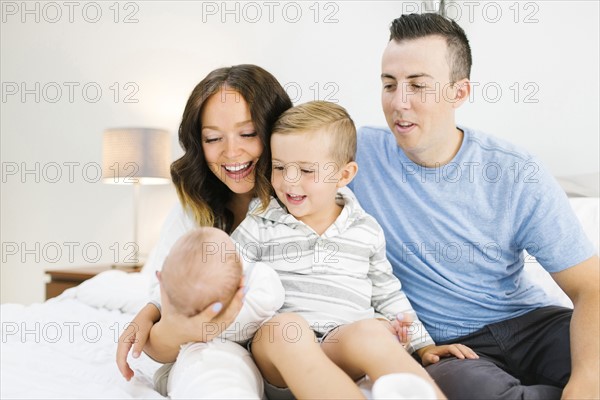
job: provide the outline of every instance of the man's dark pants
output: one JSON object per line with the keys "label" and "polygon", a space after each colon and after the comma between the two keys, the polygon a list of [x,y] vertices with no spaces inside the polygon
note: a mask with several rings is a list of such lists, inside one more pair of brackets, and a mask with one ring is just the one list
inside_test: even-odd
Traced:
{"label": "man's dark pants", "polygon": [[479,356],[479,360],[464,360],[453,358],[446,358],[426,369],[449,399],[559,399],[571,373],[570,340],[570,325],[572,310],[567,308],[553,306],[537,309],[519,317],[486,326],[472,334],[451,341],[448,343],[461,343],[473,349]]}

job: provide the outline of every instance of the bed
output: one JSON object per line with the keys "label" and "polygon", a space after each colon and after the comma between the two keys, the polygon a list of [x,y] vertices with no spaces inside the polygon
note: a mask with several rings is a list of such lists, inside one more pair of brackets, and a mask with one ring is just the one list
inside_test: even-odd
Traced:
{"label": "bed", "polygon": [[143,306],[150,283],[149,275],[142,273],[129,274],[115,270],[104,272],[75,288],[69,289],[59,296],[43,303],[26,306],[14,304],[2,304],[1,309],[2,333],[1,362],[1,398],[163,398],[160,394],[153,390],[152,377],[154,372],[160,365],[143,354],[139,359],[131,361],[136,376],[127,383],[117,370],[115,360],[116,344],[120,333],[139,308]]}
{"label": "bed", "polygon": [[[2,324],[1,363],[1,398],[164,398],[153,389],[152,380],[153,372],[161,365],[143,355],[138,359],[129,359],[136,376],[128,383],[120,376],[115,363],[116,342],[125,325],[146,302],[151,280],[152,271],[145,269],[138,273],[129,274],[116,270],[106,271],[57,297],[40,304],[26,306],[15,304],[2,304],[0,316]],[[570,197],[570,203],[597,250],[599,245],[599,199],[596,192],[595,197]],[[540,282],[559,304],[570,306],[570,301],[554,283],[548,274],[531,257],[527,257],[526,267],[530,278]]]}

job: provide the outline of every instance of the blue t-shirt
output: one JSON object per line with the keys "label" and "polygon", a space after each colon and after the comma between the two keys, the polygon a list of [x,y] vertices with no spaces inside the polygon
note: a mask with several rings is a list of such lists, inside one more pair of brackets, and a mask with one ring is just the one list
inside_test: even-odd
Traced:
{"label": "blue t-shirt", "polygon": [[557,272],[577,264],[594,255],[595,249],[585,235],[562,189],[536,158],[513,145],[482,133],[462,128],[465,137],[458,152],[450,163],[436,168],[422,167],[408,159],[389,130],[369,127],[359,129],[357,160],[360,170],[350,186],[365,210],[376,218],[385,231],[388,257],[418,315],[436,342],[449,340],[469,334],[488,324],[519,316],[536,308],[550,305],[550,299],[540,287],[526,279],[523,273],[524,249],[550,272]]}

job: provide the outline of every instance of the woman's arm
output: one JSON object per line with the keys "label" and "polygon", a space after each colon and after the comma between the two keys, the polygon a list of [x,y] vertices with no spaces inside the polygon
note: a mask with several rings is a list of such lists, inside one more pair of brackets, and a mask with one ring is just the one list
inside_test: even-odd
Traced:
{"label": "woman's arm", "polygon": [[153,280],[150,292],[150,297],[155,304],[147,304],[135,317],[119,338],[116,357],[117,365],[121,373],[126,380],[130,380],[134,373],[127,361],[127,357],[130,351],[135,359],[139,356],[150,338],[151,330],[156,322],[161,319],[160,303],[160,295],[158,285],[158,280],[154,278],[154,271],[162,269],[162,265],[168,253],[176,240],[188,231],[195,227],[195,223],[191,217],[185,213],[181,205],[177,203],[172,209],[163,225],[159,239],[153,252],[144,266],[144,270],[148,269],[152,275]]}
{"label": "woman's arm", "polygon": [[117,350],[116,360],[119,370],[125,379],[129,381],[133,377],[134,373],[127,361],[127,357],[131,349],[134,358],[138,358],[146,343],[150,336],[151,330],[156,321],[160,320],[160,311],[152,304],[147,304],[136,316],[121,335],[119,339]]}

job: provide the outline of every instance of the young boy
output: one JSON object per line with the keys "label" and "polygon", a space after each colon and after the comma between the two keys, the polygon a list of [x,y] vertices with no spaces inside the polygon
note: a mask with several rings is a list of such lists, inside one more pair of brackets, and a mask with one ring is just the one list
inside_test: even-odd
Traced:
{"label": "young boy", "polygon": [[[285,301],[280,313],[259,329],[252,342],[252,354],[267,383],[266,391],[269,398],[286,398],[291,396],[281,388],[288,387],[296,398],[360,398],[363,394],[353,382],[366,374],[375,381],[374,394],[380,377],[405,372],[415,374],[414,382],[425,380],[431,385],[419,394],[423,397],[445,397],[424,370],[413,360],[400,342],[407,338],[406,329],[409,324],[411,339],[407,346],[410,352],[417,352],[424,364],[435,363],[440,357],[453,355],[459,358],[478,358],[474,352],[462,345],[436,346],[419,321],[401,321],[402,316],[414,313],[386,257],[384,236],[377,222],[362,210],[348,189],[343,189],[356,175],[358,167],[354,159],[356,148],[356,131],[352,120],[343,108],[331,103],[316,101],[294,107],[284,113],[274,127],[271,139],[272,163],[272,182],[277,198],[272,200],[267,210],[259,211],[260,203],[251,204],[248,216],[233,234],[232,239],[242,246],[241,253],[246,259],[265,262],[277,271],[285,289]],[[396,395],[401,396],[403,388],[397,388]]]}

